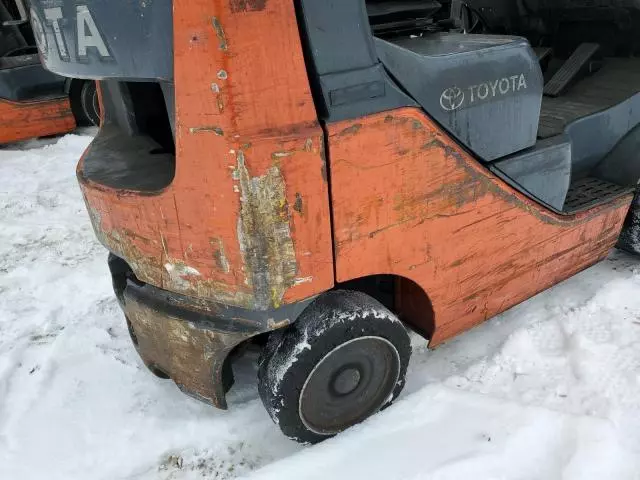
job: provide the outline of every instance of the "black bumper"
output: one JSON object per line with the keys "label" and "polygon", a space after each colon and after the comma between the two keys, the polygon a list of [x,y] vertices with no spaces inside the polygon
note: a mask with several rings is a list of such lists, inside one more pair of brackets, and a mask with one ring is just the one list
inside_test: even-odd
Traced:
{"label": "black bumper", "polygon": [[283,327],[293,322],[311,301],[311,299],[268,311],[249,310],[201,300],[169,292],[137,281],[123,261],[110,254],[109,263],[113,279],[114,290],[127,319],[135,346],[145,364],[153,370],[159,371],[170,377],[180,389],[191,396],[222,409],[226,408],[226,392],[223,371],[228,354],[238,345],[256,335]]}

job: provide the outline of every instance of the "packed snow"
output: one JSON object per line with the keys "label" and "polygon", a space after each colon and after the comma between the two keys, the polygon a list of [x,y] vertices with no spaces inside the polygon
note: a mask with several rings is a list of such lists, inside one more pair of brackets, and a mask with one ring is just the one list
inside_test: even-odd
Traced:
{"label": "packed snow", "polygon": [[145,369],[132,346],[121,314],[112,293],[104,249],[95,241],[75,178],[75,165],[91,136],[69,135],[59,139],[0,147],[0,480],[228,479],[245,476],[262,479],[588,479],[640,479],[640,261],[616,251],[605,261],[431,352],[417,336],[404,392],[392,407],[340,436],[313,447],[303,447],[283,438],[260,403],[255,385],[256,355],[251,353],[235,366],[236,382],[229,396],[230,411],[219,411],[181,394],[172,382],[156,378]]}

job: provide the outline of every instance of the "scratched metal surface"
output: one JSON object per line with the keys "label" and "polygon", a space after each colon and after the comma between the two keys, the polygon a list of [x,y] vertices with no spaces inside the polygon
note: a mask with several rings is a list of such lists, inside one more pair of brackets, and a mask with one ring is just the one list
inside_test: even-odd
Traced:
{"label": "scratched metal surface", "polygon": [[[602,259],[615,244],[631,200],[630,195],[573,216],[558,216],[504,184],[465,152],[420,110],[408,108],[332,125],[329,130],[330,135],[332,200],[337,282],[372,274],[387,273],[401,276],[420,286],[428,296],[421,308],[410,304],[404,316],[421,330],[433,333],[433,346],[499,313]],[[416,293],[410,284],[406,291]]]}
{"label": "scratched metal surface", "polygon": [[22,102],[18,103],[0,100],[0,144],[37,137],[67,133],[74,129],[76,125],[67,97],[33,102]]}
{"label": "scratched metal surface", "polygon": [[[317,122],[297,30],[293,5],[288,2],[212,2],[200,0],[174,4],[176,129],[176,172],[172,184],[153,194],[103,186],[83,177],[83,162],[78,166],[82,189],[98,238],[113,252],[127,260],[140,280],[167,290],[237,306],[264,310],[306,298],[331,288],[334,283],[328,196],[322,131]],[[273,62],[277,57],[287,64]]]}

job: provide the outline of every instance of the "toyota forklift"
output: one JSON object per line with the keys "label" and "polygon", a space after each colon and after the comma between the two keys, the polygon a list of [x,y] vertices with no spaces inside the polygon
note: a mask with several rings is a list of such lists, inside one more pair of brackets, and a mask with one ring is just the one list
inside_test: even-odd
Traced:
{"label": "toyota forklift", "polygon": [[96,235],[108,250],[113,285],[134,345],[146,366],[156,375],[171,379],[184,393],[222,409],[233,380],[231,364],[249,343],[261,347],[258,377],[259,393],[269,414],[287,437],[313,444],[341,432],[391,404],[402,389],[411,352],[409,328],[423,336],[433,348],[605,258],[614,246],[640,254],[640,208],[636,193],[640,170],[640,5],[630,1],[498,0],[439,1],[397,0],[174,0],[170,2],[119,2],[112,0],[32,0],[34,25],[44,27],[37,40],[46,68],[60,75],[97,80],[102,114],[100,131],[78,163],[77,176]]}
{"label": "toyota forklift", "polygon": [[[39,58],[34,36],[29,19],[29,12],[24,0],[0,0],[0,144],[70,132],[78,126],[98,125],[99,120],[97,94],[94,81],[67,79],[44,69]],[[39,24],[35,23],[36,33],[41,32]]]}

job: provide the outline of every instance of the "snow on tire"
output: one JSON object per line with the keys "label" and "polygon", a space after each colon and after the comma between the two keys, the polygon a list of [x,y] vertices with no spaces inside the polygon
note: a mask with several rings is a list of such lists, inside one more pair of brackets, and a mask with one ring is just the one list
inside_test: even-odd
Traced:
{"label": "snow on tire", "polygon": [[640,255],[640,192],[635,195],[626,218],[623,228],[619,237],[617,247],[630,253]]}
{"label": "snow on tire", "polygon": [[317,443],[336,434],[365,419],[391,403],[403,388],[406,371],[411,353],[410,339],[405,328],[395,315],[374,299],[360,292],[338,290],[325,293],[317,299],[304,311],[293,325],[272,334],[261,357],[258,375],[260,396],[272,419],[288,437],[303,443]]}

